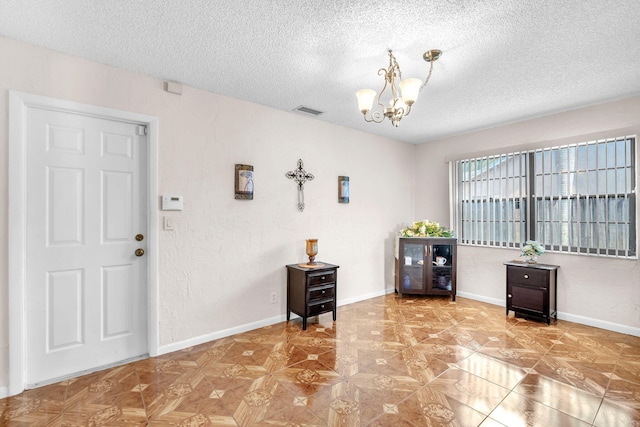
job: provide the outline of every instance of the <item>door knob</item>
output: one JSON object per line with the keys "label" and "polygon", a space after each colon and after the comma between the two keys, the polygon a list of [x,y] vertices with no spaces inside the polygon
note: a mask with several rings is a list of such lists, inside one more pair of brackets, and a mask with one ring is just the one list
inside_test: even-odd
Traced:
{"label": "door knob", "polygon": [[142,248],[137,248],[139,249],[136,249],[135,254],[138,258],[139,257],[143,256],[145,252]]}
{"label": "door knob", "polygon": [[135,236],[135,240],[138,241],[142,241],[144,239],[144,235],[142,234],[138,234]]}

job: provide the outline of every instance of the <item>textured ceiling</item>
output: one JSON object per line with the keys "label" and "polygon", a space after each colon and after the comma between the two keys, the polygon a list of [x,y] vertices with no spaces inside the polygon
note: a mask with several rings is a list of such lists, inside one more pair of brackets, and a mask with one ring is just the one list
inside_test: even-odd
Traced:
{"label": "textured ceiling", "polygon": [[[419,143],[583,106],[640,94],[640,3],[636,0],[406,0],[402,1],[304,0],[0,0],[0,35],[217,93],[289,111],[301,105],[326,112],[317,119],[411,143]],[[422,92],[411,113],[394,129],[388,121],[378,124],[364,123],[354,93],[363,87],[380,91],[383,82],[376,70],[388,65],[387,49],[393,49],[404,77],[425,78],[429,69],[421,53],[434,47],[443,51],[429,84]]]}

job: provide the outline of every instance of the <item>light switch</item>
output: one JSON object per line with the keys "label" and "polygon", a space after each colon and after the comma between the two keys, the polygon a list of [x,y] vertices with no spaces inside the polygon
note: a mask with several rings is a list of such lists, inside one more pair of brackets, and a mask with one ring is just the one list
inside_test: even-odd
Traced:
{"label": "light switch", "polygon": [[163,226],[164,230],[175,230],[176,224],[176,219],[175,217],[165,216],[164,218],[164,222]]}

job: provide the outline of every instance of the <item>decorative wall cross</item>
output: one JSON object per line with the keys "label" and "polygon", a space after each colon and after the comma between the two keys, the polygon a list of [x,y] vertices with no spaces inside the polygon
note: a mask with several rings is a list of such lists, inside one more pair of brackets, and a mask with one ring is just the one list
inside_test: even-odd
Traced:
{"label": "decorative wall cross", "polygon": [[314,175],[305,171],[303,167],[303,162],[300,158],[297,163],[297,169],[287,172],[286,175],[287,178],[292,179],[297,183],[298,187],[298,208],[301,212],[305,209],[304,196],[304,182],[310,181],[314,179]]}

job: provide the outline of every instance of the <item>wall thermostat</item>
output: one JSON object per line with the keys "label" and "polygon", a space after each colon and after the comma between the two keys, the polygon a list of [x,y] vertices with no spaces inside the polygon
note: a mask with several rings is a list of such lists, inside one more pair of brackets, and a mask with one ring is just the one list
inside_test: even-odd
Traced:
{"label": "wall thermostat", "polygon": [[161,209],[165,211],[183,211],[183,196],[162,196],[162,200]]}

